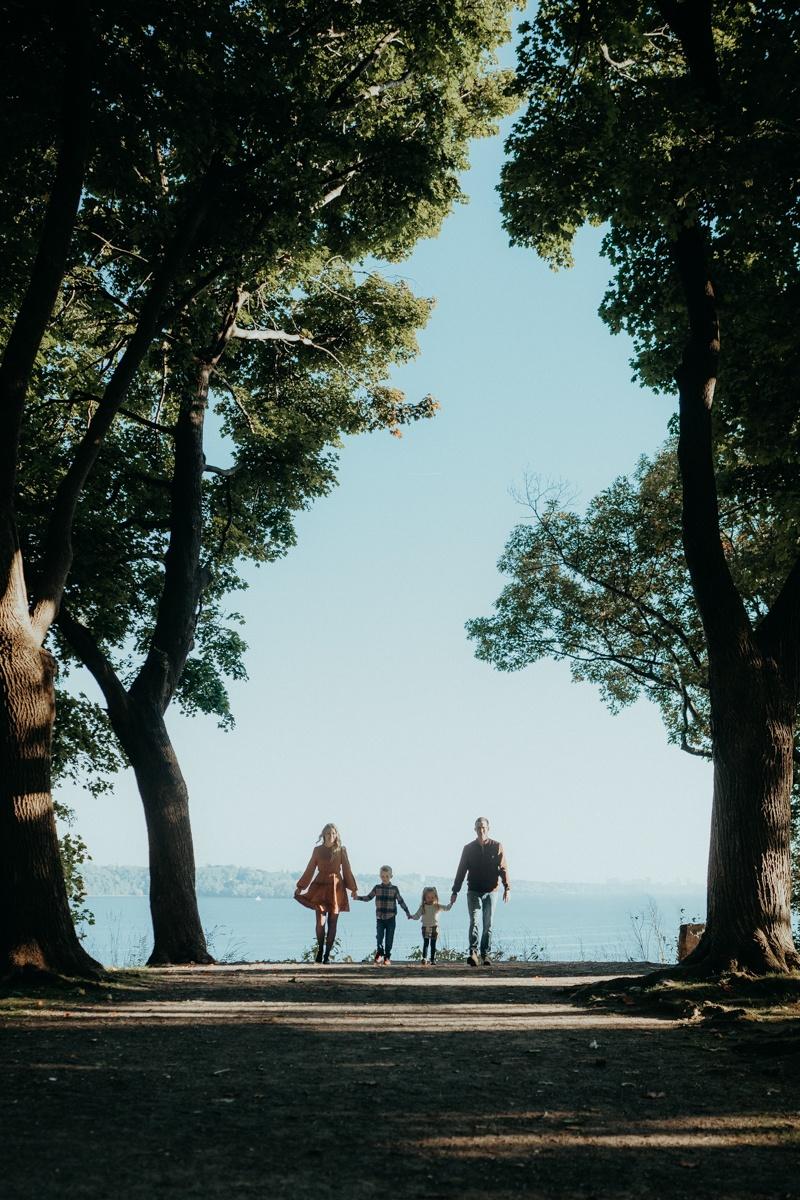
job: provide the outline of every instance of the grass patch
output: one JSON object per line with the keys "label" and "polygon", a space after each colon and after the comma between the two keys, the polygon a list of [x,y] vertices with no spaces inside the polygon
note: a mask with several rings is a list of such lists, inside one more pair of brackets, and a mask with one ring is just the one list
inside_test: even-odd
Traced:
{"label": "grass patch", "polygon": [[689,977],[685,979],[661,976],[655,973],[635,981],[619,978],[581,987],[571,994],[573,1001],[581,1005],[622,1011],[660,1013],[666,1017],[708,1021],[716,1023],[800,1018],[800,973],[790,975],[778,974],[757,977],[744,974],[724,974],[715,978]]}

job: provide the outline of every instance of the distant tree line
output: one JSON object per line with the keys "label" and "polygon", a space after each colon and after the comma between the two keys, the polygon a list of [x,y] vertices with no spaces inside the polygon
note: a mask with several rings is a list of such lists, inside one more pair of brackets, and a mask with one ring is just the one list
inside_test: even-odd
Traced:
{"label": "distant tree line", "polygon": [[[196,889],[199,896],[213,897],[270,898],[292,898],[302,868],[292,871],[272,871],[228,865],[198,866],[196,873]],[[82,903],[91,909],[91,898],[103,896],[147,896],[149,892],[149,874],[146,867],[126,866],[104,866],[88,862],[82,868],[86,892]],[[536,882],[514,878],[514,895],[546,897],[573,895],[595,894],[600,890],[614,894],[648,894],[675,893],[677,885],[654,883],[648,880],[614,883]],[[418,874],[394,875],[393,880],[409,903],[419,900],[423,886],[436,886],[444,895],[452,884],[452,876],[425,876]],[[355,872],[362,890],[367,890],[373,882],[373,872]]]}

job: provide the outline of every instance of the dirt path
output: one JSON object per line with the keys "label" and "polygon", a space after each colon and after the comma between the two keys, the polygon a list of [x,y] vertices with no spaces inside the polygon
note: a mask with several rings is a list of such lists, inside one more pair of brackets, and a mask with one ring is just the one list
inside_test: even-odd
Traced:
{"label": "dirt path", "polygon": [[41,1001],[13,1000],[0,1004],[0,1192],[5,1200],[34,1198],[273,1197],[297,1200],[374,1197],[476,1200],[480,1197],[602,1198],[800,1198],[799,1054],[755,1053],[745,1030],[699,1022],[576,1007],[568,998],[576,983],[638,970],[628,964],[510,964],[476,972],[462,967],[256,966],[120,974],[109,992]]}

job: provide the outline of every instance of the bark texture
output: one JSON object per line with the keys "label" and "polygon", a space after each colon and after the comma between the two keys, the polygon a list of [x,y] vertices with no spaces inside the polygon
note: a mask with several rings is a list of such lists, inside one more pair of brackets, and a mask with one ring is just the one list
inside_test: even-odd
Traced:
{"label": "bark texture", "polygon": [[712,710],[714,725],[714,790],[708,875],[707,933],[690,960],[695,964],[706,962],[713,967],[784,972],[800,966],[791,931],[790,801],[792,782],[796,698],[774,665],[756,653],[730,665],[717,662],[712,673]]}
{"label": "bark texture", "polygon": [[27,971],[92,976],[100,973],[100,965],[90,958],[78,941],[70,911],[61,863],[51,793],[50,767],[54,708],[54,660],[31,636],[19,555],[12,557],[10,578],[6,578],[0,610],[0,844],[0,977]]}

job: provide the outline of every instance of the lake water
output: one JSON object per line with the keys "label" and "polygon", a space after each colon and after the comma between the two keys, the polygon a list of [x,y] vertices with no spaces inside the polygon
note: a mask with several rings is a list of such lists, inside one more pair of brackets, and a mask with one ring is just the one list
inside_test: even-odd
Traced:
{"label": "lake water", "polygon": [[[600,891],[575,894],[532,895],[514,894],[508,905],[497,903],[494,926],[495,946],[507,953],[555,961],[606,960],[673,961],[679,922],[704,919],[706,897],[695,890],[651,896],[646,893]],[[276,961],[298,959],[314,940],[314,915],[290,898],[267,899],[199,897],[200,915],[215,957],[230,961]],[[137,897],[90,897],[86,904],[95,914],[96,924],[87,931],[84,944],[91,954],[107,965],[122,966],[145,962],[152,945],[148,900]],[[354,902],[340,920],[341,955],[360,961],[374,950],[375,904]],[[466,948],[467,916],[463,894],[453,910],[441,916],[439,947]],[[400,911],[392,958],[403,960],[420,944],[419,922],[411,922]]]}

